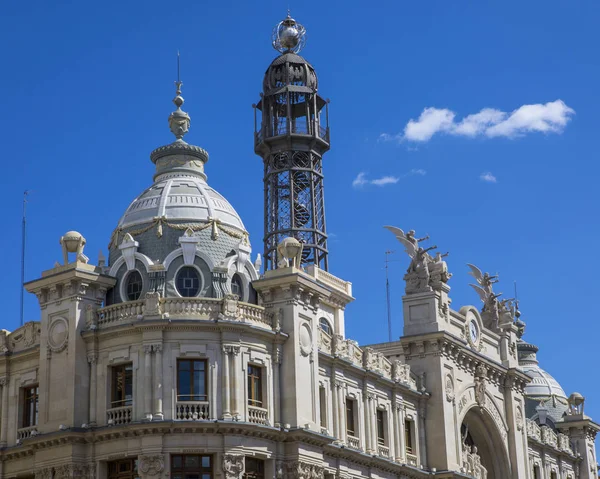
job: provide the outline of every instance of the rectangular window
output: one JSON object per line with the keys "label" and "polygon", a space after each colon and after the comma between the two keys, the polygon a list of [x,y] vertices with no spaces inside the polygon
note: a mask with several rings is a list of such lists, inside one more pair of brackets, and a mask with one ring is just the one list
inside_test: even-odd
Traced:
{"label": "rectangular window", "polygon": [[178,359],[177,364],[177,401],[207,401],[207,360],[201,359],[188,360],[186,359]]}
{"label": "rectangular window", "polygon": [[320,425],[323,429],[327,427],[327,418],[326,409],[327,411],[326,392],[325,387],[320,386],[319,390],[320,412]]}
{"label": "rectangular window", "polygon": [[414,422],[410,420],[406,420],[405,423],[405,444],[406,452],[409,454],[414,454],[413,431],[412,427],[413,423]]}
{"label": "rectangular window", "polygon": [[133,368],[131,363],[112,367],[111,388],[111,408],[114,408],[132,405]]}
{"label": "rectangular window", "polygon": [[37,385],[29,387],[23,389],[23,423],[22,427],[29,427],[37,425],[38,421],[38,408],[39,402],[38,391],[38,387]]}
{"label": "rectangular window", "polygon": [[355,401],[347,397],[346,402],[346,426],[347,434],[351,436],[356,437],[355,430]]}
{"label": "rectangular window", "polygon": [[534,478],[535,479],[541,479],[540,473],[540,469],[539,466],[534,466],[533,474]]}
{"label": "rectangular window", "polygon": [[377,417],[377,432],[378,444],[385,445],[385,411],[377,409],[376,413]]}
{"label": "rectangular window", "polygon": [[257,366],[252,365],[248,364],[248,404],[252,406],[263,407],[262,394],[262,368]]}
{"label": "rectangular window", "polygon": [[108,479],[134,479],[138,478],[137,467],[137,460],[131,459],[120,459],[122,460],[111,461],[107,463]]}
{"label": "rectangular window", "polygon": [[262,460],[250,457],[245,457],[245,468],[244,479],[264,479],[264,461]]}
{"label": "rectangular window", "polygon": [[208,455],[171,455],[171,479],[212,479],[213,474],[212,463],[212,456]]}

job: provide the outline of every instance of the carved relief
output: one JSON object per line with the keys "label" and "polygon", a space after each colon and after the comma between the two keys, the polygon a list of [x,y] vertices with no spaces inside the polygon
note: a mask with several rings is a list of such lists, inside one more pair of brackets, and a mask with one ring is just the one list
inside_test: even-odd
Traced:
{"label": "carved relief", "polygon": [[285,471],[285,477],[292,479],[322,479],[324,476],[324,468],[321,466],[301,461],[291,461],[284,464]]}
{"label": "carved relief", "polygon": [[486,396],[486,384],[487,369],[485,365],[481,364],[477,366],[475,374],[475,397],[477,404],[481,407],[485,406]]}
{"label": "carved relief", "polygon": [[451,375],[447,373],[445,381],[445,389],[446,397],[447,401],[451,402],[453,401],[455,397],[453,380]]}
{"label": "carved relief", "polygon": [[226,317],[231,318],[236,318],[239,316],[238,307],[238,296],[233,294],[225,294],[223,302],[223,308],[222,312]]}
{"label": "carved relief", "polygon": [[138,459],[138,467],[139,471],[145,475],[154,476],[160,474],[164,469],[164,459],[162,455],[140,455]]}
{"label": "carved relief", "polygon": [[311,353],[312,349],[312,336],[309,324],[304,322],[300,325],[299,332],[299,339],[300,351],[303,356],[307,356]]}
{"label": "carved relief", "polygon": [[40,328],[39,323],[33,322],[28,322],[18,329],[9,335],[10,345],[9,349],[13,351],[28,348],[39,342]]}
{"label": "carved relief", "polygon": [[146,316],[161,315],[160,306],[160,292],[148,292],[145,294],[144,309],[144,315]]}
{"label": "carved relief", "polygon": [[523,416],[522,411],[520,406],[517,406],[516,409],[516,426],[518,431],[521,431],[523,428]]}
{"label": "carved relief", "polygon": [[239,479],[245,470],[244,455],[224,454],[223,461],[223,467],[224,475],[226,479]]}
{"label": "carved relief", "polygon": [[400,360],[395,360],[392,364],[392,379],[394,382],[405,383],[403,384],[409,383],[410,379],[410,366],[401,362]]}
{"label": "carved relief", "polygon": [[35,471],[35,479],[52,479],[53,471],[54,470],[50,467],[41,469]]}

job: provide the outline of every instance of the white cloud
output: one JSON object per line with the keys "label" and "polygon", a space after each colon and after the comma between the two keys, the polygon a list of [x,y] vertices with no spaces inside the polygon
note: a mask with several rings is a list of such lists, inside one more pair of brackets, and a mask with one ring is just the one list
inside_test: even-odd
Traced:
{"label": "white cloud", "polygon": [[497,178],[490,172],[485,172],[480,175],[480,180],[485,181],[483,182],[495,183],[497,182]]}
{"label": "white cloud", "polygon": [[524,105],[510,113],[490,108],[485,108],[476,113],[468,115],[459,121],[455,121],[456,115],[453,111],[446,109],[438,109],[433,107],[425,108],[417,120],[411,119],[406,125],[402,134],[394,135],[384,133],[379,136],[380,141],[405,140],[416,142],[428,142],[436,133],[444,133],[455,136],[461,136],[473,138],[478,136],[515,138],[530,132],[555,133],[561,133],[576,112],[559,99],[553,102],[541,104]]}
{"label": "white cloud", "polygon": [[428,141],[437,131],[445,131],[451,128],[454,123],[455,114],[449,110],[445,109],[426,108],[421,114],[417,121],[411,119],[406,126],[404,130],[404,138],[414,141]]}
{"label": "white cloud", "polygon": [[399,179],[398,177],[390,176],[386,176],[376,179],[370,181],[371,184],[378,186],[384,186],[388,184],[393,184],[398,183]]}
{"label": "white cloud", "polygon": [[352,182],[352,186],[356,188],[364,185],[369,182],[366,178],[366,174],[364,172],[360,172],[357,176]]}
{"label": "white cloud", "polygon": [[379,178],[372,179],[368,179],[365,172],[360,172],[352,182],[352,186],[355,188],[360,188],[368,184],[376,186],[383,186],[391,184],[395,184],[399,182],[403,178],[414,175],[422,176],[426,174],[426,171],[422,169],[413,169],[408,172],[398,177],[396,176],[387,175]]}

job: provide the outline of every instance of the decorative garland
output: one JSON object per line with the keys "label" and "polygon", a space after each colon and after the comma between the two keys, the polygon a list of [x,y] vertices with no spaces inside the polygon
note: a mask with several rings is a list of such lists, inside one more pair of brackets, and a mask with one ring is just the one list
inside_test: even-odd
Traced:
{"label": "decorative garland", "polygon": [[125,231],[125,228],[117,227],[113,232],[108,246],[109,250],[113,245],[119,245],[120,235],[127,233],[134,237],[146,232],[157,226],[156,237],[161,238],[163,234],[163,225],[175,230],[186,231],[189,229],[195,233],[212,227],[212,239],[216,240],[218,237],[219,230],[236,239],[242,240],[245,245],[249,245],[249,236],[247,232],[240,233],[228,227],[222,225],[221,220],[209,216],[207,224],[189,223],[170,223],[164,216],[155,218],[150,224],[142,228],[135,230]]}

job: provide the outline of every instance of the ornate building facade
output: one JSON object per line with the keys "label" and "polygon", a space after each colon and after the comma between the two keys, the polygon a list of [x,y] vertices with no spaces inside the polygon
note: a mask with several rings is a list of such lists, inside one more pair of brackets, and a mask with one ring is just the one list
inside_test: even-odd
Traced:
{"label": "ornate building facade", "polygon": [[91,265],[84,253],[85,238],[73,230],[61,238],[64,260],[25,285],[39,300],[41,321],[28,323],[13,332],[0,331],[0,479],[134,479],[257,479],[270,478],[323,479],[360,477],[387,478],[589,479],[598,477],[594,441],[600,427],[584,414],[584,397],[577,393],[567,396],[558,383],[537,365],[537,347],[525,341],[517,303],[500,299],[492,290],[496,279],[470,265],[484,307],[451,308],[448,268],[441,254],[432,256],[413,232],[389,227],[410,255],[404,300],[404,335],[399,341],[362,347],[345,335],[344,309],[353,299],[351,284],[328,272],[322,162],[330,142],[326,102],[318,95],[316,70],[298,54],[304,40],[304,28],[288,16],[274,31],[273,44],[281,53],[267,69],[256,113],[255,151],[263,158],[265,179],[264,272],[259,254],[252,262],[248,233],[233,207],[209,184],[204,170],[208,152],[183,140],[191,124],[177,83],[176,109],[168,119],[175,141],[151,152],[156,169],[152,184],[129,205],[111,236],[108,259]]}

